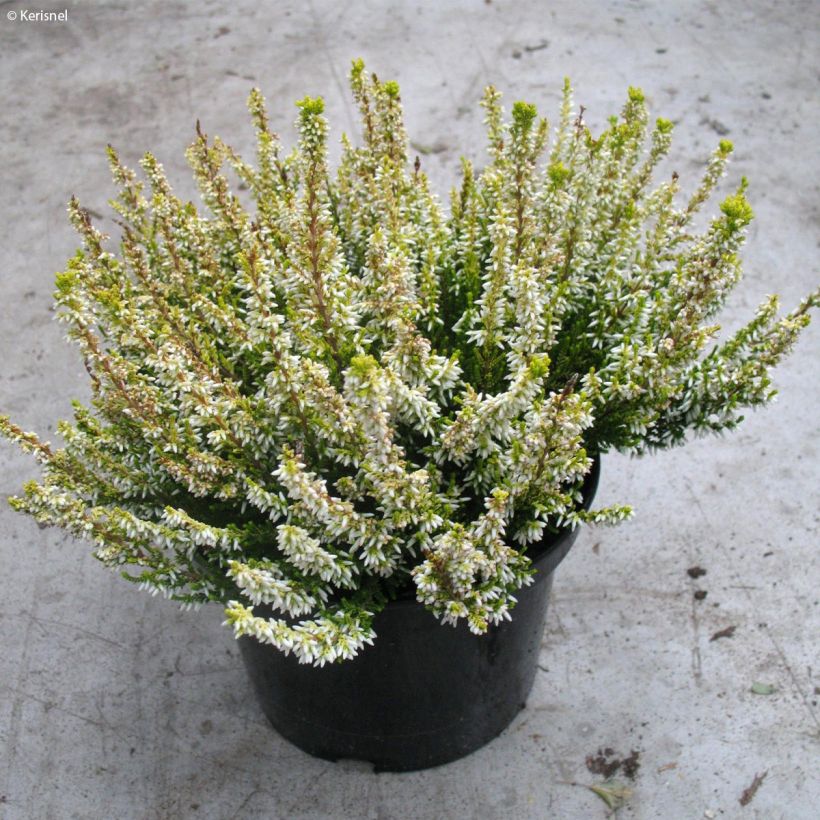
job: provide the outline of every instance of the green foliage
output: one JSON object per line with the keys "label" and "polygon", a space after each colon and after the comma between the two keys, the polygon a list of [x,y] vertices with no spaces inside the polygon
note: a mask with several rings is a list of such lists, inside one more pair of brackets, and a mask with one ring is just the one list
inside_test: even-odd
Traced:
{"label": "green foliage", "polygon": [[522,131],[526,131],[531,127],[537,116],[537,110],[535,106],[531,104],[522,101],[518,101],[513,104],[512,114],[514,126]]}
{"label": "green foliage", "polygon": [[728,223],[733,231],[746,226],[752,219],[754,215],[751,207],[743,193],[739,192],[729,197],[720,205],[720,210],[726,215]]}
{"label": "green foliage", "polygon": [[[397,83],[380,81],[355,60],[349,81],[363,121],[360,147],[345,137],[338,171],[327,167],[328,126],[321,97],[298,102],[299,145],[287,155],[270,129],[262,93],[254,89],[247,103],[257,135],[256,164],[248,164],[223,142],[198,131],[187,153],[206,210],[177,199],[155,157],[145,154],[141,178],[108,149],[122,234],[116,254],[75,199],[68,213],[84,244],[57,278],[55,301],[91,377],[92,401],[58,426],[65,445],[56,450],[0,415],[0,431],[42,462],[45,475],[11,502],[15,508],[94,541],[98,558],[145,587],[189,604],[220,600],[237,635],[248,634],[315,664],[350,657],[373,638],[372,615],[398,590],[415,584],[417,597],[446,623],[462,619],[477,633],[507,617],[517,589],[532,579],[527,547],[563,525],[620,521],[630,509],[578,510],[579,491],[594,454],[613,449],[634,453],[682,443],[688,434],[734,429],[745,410],[772,399],[770,369],[790,350],[820,298],[817,292],[781,319],[771,297],[736,335],[716,345],[714,317],[740,276],[739,251],[752,214],[743,183],[700,234],[691,225],[723,174],[732,143],[721,141],[692,197],[680,204],[677,175],[652,188],[652,172],[671,147],[672,122],[661,118],[650,129],[644,94],[631,87],[621,113],[596,137],[574,113],[568,81],[554,138],[532,104],[516,102],[508,123],[496,88],[484,94],[489,161],[480,173],[466,160],[446,214],[418,162],[410,163]],[[261,618],[252,608],[263,603],[279,614]]]}
{"label": "green foliage", "polygon": [[674,125],[670,120],[663,118],[658,118],[656,121],[656,128],[659,133],[664,134],[669,134],[673,131]]}
{"label": "green foliage", "polygon": [[306,118],[321,115],[324,111],[324,101],[321,97],[313,98],[307,96],[297,102],[297,105],[301,110]]}

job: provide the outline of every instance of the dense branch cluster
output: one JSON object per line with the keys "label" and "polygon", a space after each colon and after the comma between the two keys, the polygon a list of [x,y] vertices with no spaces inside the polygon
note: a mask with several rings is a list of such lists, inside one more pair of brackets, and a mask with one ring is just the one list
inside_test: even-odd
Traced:
{"label": "dense branch cluster", "polygon": [[[769,370],[791,348],[819,295],[779,320],[773,296],[737,334],[717,345],[713,317],[740,276],[739,249],[752,214],[741,186],[701,234],[691,224],[719,181],[732,148],[721,141],[695,194],[680,205],[677,176],[651,188],[652,171],[669,150],[673,124],[660,118],[650,127],[642,93],[631,88],[622,113],[596,138],[573,109],[567,84],[559,123],[553,131],[530,104],[516,102],[507,122],[496,89],[484,93],[490,162],[479,174],[467,160],[448,212],[439,205],[417,160],[410,165],[397,84],[379,81],[355,61],[350,83],[362,117],[363,144],[343,140],[343,156],[335,174],[327,168],[328,129],[321,98],[298,102],[299,145],[287,155],[270,129],[262,96],[254,90],[248,102],[259,142],[254,166],[200,131],[187,153],[207,210],[177,199],[154,156],[142,158],[142,180],[109,150],[123,235],[116,255],[75,199],[68,212],[84,243],[57,280],[56,303],[91,377],[92,406],[75,405],[74,421],[59,424],[64,446],[57,450],[0,416],[0,431],[37,456],[45,471],[12,506],[95,542],[97,558],[148,589],[187,603],[222,601],[237,635],[250,635],[314,664],[350,657],[373,638],[372,614],[407,587],[445,623],[464,619],[477,634],[508,616],[517,589],[532,579],[527,547],[581,521],[615,522],[630,514],[624,506],[587,513],[578,502],[592,455],[612,448],[633,452],[679,444],[689,431],[720,431],[738,425],[741,410],[770,400]],[[273,618],[254,612],[262,603],[274,609]]]}

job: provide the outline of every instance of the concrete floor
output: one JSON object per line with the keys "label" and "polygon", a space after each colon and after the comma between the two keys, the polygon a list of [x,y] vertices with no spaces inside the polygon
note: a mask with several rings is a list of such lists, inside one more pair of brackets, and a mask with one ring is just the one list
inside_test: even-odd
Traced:
{"label": "concrete floor", "polygon": [[[420,774],[376,775],[359,765],[331,764],[309,758],[275,735],[262,718],[219,610],[182,614],[173,604],[143,595],[97,565],[85,546],[0,508],[0,817],[16,820],[63,818],[603,818],[608,808],[587,786],[601,781],[585,767],[585,758],[608,746],[621,755],[640,750],[641,767],[621,816],[636,818],[816,818],[818,810],[818,582],[812,566],[818,541],[818,330],[815,326],[779,373],[780,403],[751,417],[738,434],[643,460],[606,458],[600,502],[633,502],[638,517],[618,529],[584,532],[558,574],[539,675],[528,707],[502,737],[466,760]],[[110,189],[103,149],[111,141],[129,163],[150,147],[186,196],[192,191],[182,154],[197,120],[250,154],[251,134],[243,104],[252,83],[267,94],[276,128],[290,139],[296,97],[323,92],[335,130],[354,128],[344,77],[350,58],[361,55],[384,76],[401,81],[410,132],[418,144],[434,149],[423,162],[442,192],[453,182],[460,152],[478,155],[483,138],[476,100],[487,81],[554,114],[563,75],[570,74],[592,124],[619,109],[627,84],[643,85],[655,113],[678,120],[673,165],[693,186],[709,150],[726,133],[738,146],[727,191],[745,173],[757,215],[745,255],[747,275],[723,318],[730,328],[748,315],[766,292],[779,291],[790,305],[817,282],[819,162],[817,147],[820,9],[815,2],[593,0],[429,2],[75,2],[66,23],[22,23],[5,17],[24,4],[0,3],[0,407],[28,428],[48,434],[86,384],[83,367],[49,312],[53,277],[76,244],[63,210],[71,192],[102,215]],[[0,495],[11,494],[34,471],[29,461],[5,445],[0,450]],[[739,806],[740,795],[764,771],[769,773],[749,806]],[[777,686],[769,697],[749,693],[754,680]],[[710,641],[713,632],[736,625],[734,637]],[[697,582],[685,570],[696,563],[708,570]]]}

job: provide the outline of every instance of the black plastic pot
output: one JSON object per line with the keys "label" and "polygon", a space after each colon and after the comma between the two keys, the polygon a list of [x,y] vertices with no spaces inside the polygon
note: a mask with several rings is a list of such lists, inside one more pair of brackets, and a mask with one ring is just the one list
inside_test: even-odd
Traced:
{"label": "black plastic pot", "polygon": [[[488,743],[506,728],[525,703],[534,681],[553,573],[574,542],[577,532],[568,530],[556,535],[548,545],[531,553],[537,572],[534,583],[518,592],[511,620],[490,628],[488,634],[476,637],[461,623],[456,627],[442,625],[414,600],[393,600],[374,620],[375,642],[353,659],[319,668],[305,664],[251,638],[240,638],[239,646],[263,710],[278,733],[311,755],[333,760],[349,758],[372,762],[378,771],[403,771],[423,769],[458,759]],[[589,507],[597,487],[600,467],[597,458],[584,486],[584,507]]]}

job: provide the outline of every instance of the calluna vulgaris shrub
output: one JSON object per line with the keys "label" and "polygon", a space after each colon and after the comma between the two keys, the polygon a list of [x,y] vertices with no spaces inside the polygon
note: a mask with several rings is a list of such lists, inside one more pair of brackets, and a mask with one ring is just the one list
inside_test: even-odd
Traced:
{"label": "calluna vulgaris shrub", "polygon": [[[615,522],[629,515],[629,507],[579,510],[582,481],[595,453],[640,452],[682,443],[687,433],[734,429],[743,411],[772,399],[769,370],[790,350],[820,293],[778,320],[776,297],[767,298],[748,325],[718,344],[713,318],[742,273],[738,254],[752,211],[740,186],[701,233],[691,223],[723,174],[732,145],[721,141],[695,194],[678,204],[678,175],[650,188],[651,172],[669,150],[673,123],[659,118],[650,129],[643,93],[631,88],[622,113],[596,138],[573,112],[568,83],[554,139],[532,105],[517,101],[507,122],[494,87],[484,93],[490,163],[479,173],[464,159],[462,182],[444,211],[417,160],[410,164],[398,85],[369,77],[356,61],[349,80],[364,123],[361,148],[344,137],[341,163],[333,175],[327,167],[327,126],[321,98],[298,102],[299,146],[286,155],[269,127],[262,95],[254,89],[248,102],[259,140],[256,167],[246,164],[226,144],[199,131],[187,154],[208,212],[175,198],[158,161],[149,153],[141,161],[148,188],[109,150],[123,233],[116,255],[75,199],[68,210],[84,244],[57,279],[56,304],[86,362],[93,398],[58,428],[66,446],[56,450],[2,416],[0,430],[38,458],[45,470],[11,505],[95,542],[97,558],[146,588],[185,603],[221,601],[237,635],[250,635],[314,664],[350,657],[373,638],[372,617],[405,587],[446,623],[464,619],[476,634],[510,615],[516,589],[532,580],[526,548],[579,521]],[[255,201],[248,211],[222,171],[228,165]],[[259,603],[272,606],[275,618],[253,614]]]}

